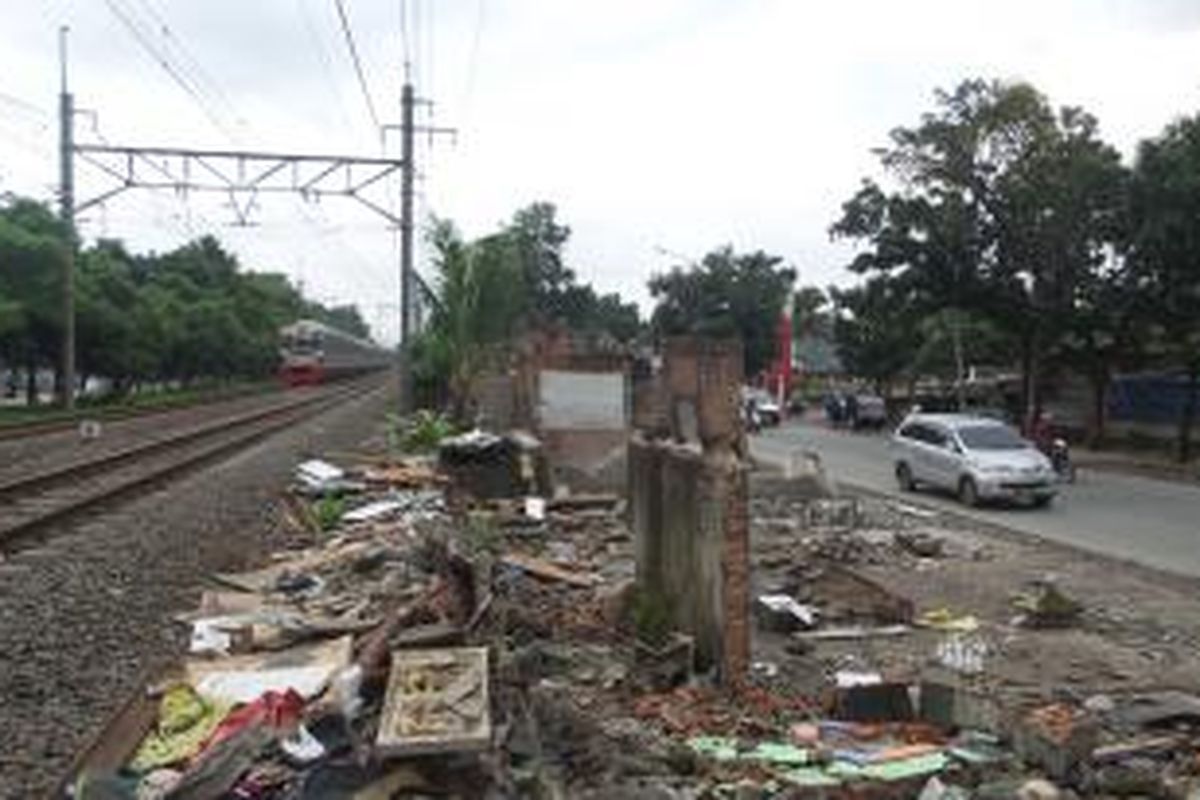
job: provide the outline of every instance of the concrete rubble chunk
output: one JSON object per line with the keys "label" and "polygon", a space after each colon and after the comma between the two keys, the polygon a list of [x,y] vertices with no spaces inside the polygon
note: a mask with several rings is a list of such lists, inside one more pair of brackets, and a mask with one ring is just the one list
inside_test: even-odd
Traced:
{"label": "concrete rubble chunk", "polygon": [[944,554],[944,540],[927,532],[917,531],[897,531],[894,535],[894,540],[898,547],[916,556],[923,558],[941,558]]}
{"label": "concrete rubble chunk", "polygon": [[817,624],[818,612],[814,606],[799,603],[793,598],[785,594],[765,594],[757,597],[755,603],[755,613],[761,629],[779,633],[786,633],[813,628]]}
{"label": "concrete rubble chunk", "polygon": [[1063,628],[1075,625],[1083,611],[1083,605],[1063,592],[1053,580],[1044,579],[1032,582],[1027,590],[1014,596],[1013,605],[1023,612],[1022,624],[1027,627],[1036,628]]}
{"label": "concrete rubble chunk", "polygon": [[1094,719],[1083,710],[1060,703],[1038,707],[1030,712],[1014,727],[1013,742],[1018,756],[1031,765],[1039,767],[1053,780],[1063,781],[1079,777],[1083,767],[1089,763],[1099,738],[1099,728]]}
{"label": "concrete rubble chunk", "polygon": [[482,750],[491,744],[490,702],[487,648],[456,648],[452,649],[394,650],[376,744],[377,750],[384,755],[397,756]]}

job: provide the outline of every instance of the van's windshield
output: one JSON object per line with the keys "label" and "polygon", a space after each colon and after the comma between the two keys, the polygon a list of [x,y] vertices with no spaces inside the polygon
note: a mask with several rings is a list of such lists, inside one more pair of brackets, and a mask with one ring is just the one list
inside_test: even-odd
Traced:
{"label": "van's windshield", "polygon": [[958,434],[963,443],[968,449],[981,450],[1000,450],[1023,449],[1029,446],[1028,442],[1020,437],[1013,429],[999,425],[980,425],[958,428]]}

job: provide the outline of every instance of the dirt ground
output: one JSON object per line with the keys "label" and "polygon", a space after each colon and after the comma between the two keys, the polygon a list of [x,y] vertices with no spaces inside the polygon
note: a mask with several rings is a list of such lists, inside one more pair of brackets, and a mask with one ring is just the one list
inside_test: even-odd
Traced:
{"label": "dirt ground", "polygon": [[[979,629],[968,637],[985,645],[982,672],[974,681],[1006,700],[1084,699],[1093,694],[1168,689],[1200,691],[1200,582],[1085,553],[950,514],[898,503],[875,495],[851,494],[858,506],[857,525],[805,527],[806,501],[795,484],[775,475],[759,473],[753,477],[752,528],[756,589],[764,592],[788,587],[788,572],[823,548],[846,554],[839,562],[914,604],[917,614],[941,608],[978,618]],[[783,672],[812,685],[846,666],[882,671],[887,679],[917,680],[935,664],[938,645],[950,635],[942,631],[917,629],[907,635],[818,642],[805,656],[787,652],[793,636],[757,631],[755,642],[756,659],[777,662]],[[1077,625],[1063,629],[1037,630],[1018,625],[1012,598],[1034,580],[1049,578],[1068,596],[1084,606]],[[942,558],[919,558],[894,543],[896,531],[923,532],[944,542]]]}

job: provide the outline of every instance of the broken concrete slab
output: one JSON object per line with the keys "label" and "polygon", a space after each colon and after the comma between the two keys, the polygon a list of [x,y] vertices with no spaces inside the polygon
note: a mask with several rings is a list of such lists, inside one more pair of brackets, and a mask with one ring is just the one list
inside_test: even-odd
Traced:
{"label": "broken concrete slab", "polygon": [[1049,777],[1057,781],[1069,781],[1078,778],[1084,766],[1089,763],[1099,738],[1099,728],[1094,719],[1083,710],[1059,703],[1041,707],[1030,712],[1014,726],[1013,743],[1018,756],[1028,763],[1042,768]]}
{"label": "broken concrete slab", "polygon": [[485,750],[491,743],[490,702],[487,647],[394,651],[376,743],[377,750],[384,756],[407,756],[423,754]]}
{"label": "broken concrete slab", "polygon": [[817,622],[817,609],[810,605],[798,603],[795,599],[785,594],[766,594],[757,596],[754,607],[755,615],[762,630],[780,633],[790,633],[795,631],[813,628]]}
{"label": "broken concrete slab", "polygon": [[944,554],[944,539],[922,531],[896,531],[893,537],[895,544],[900,548],[916,556],[923,558],[941,558]]}
{"label": "broken concrete slab", "polygon": [[1003,722],[1001,708],[996,700],[979,691],[946,682],[924,681],[919,685],[919,719],[949,730],[972,730],[1000,733]]}
{"label": "broken concrete slab", "polygon": [[1146,693],[1123,699],[1117,705],[1113,715],[1119,722],[1130,727],[1147,728],[1171,726],[1179,724],[1200,725],[1200,697],[1179,691],[1161,691],[1163,692]]}

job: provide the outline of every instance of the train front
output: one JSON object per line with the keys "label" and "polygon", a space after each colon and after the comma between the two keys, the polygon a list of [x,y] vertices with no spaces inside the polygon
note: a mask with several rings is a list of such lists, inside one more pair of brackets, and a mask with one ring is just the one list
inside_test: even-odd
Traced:
{"label": "train front", "polygon": [[318,385],[325,380],[325,372],[322,331],[317,327],[302,321],[283,327],[280,332],[281,346],[280,352],[281,360],[279,372],[280,380],[289,387]]}

